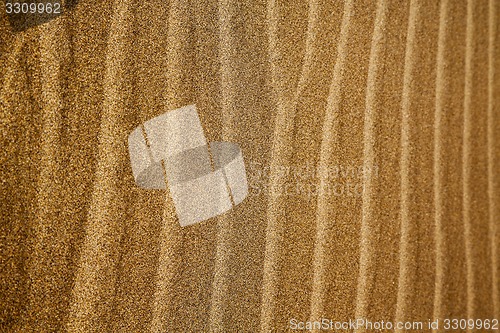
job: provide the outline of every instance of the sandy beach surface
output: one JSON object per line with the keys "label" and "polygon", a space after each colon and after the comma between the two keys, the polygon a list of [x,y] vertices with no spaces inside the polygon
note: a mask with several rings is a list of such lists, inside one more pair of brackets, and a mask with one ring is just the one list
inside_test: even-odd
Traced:
{"label": "sandy beach surface", "polygon": [[[327,320],[346,322],[360,318],[375,322],[422,322],[424,326],[416,332],[444,332],[444,319],[500,319],[500,3],[495,0],[375,0],[313,1],[258,0],[80,1],[48,22],[17,31],[10,23],[3,2],[0,17],[0,145],[1,207],[0,332],[293,332],[293,324]],[[237,142],[243,151],[250,191],[248,197],[231,211],[195,225],[180,228],[169,191],[141,189],[134,184],[127,144],[129,132],[147,120],[188,104],[196,104],[207,140]],[[428,323],[439,319],[440,327],[433,330]],[[488,332],[473,326],[469,332]],[[360,326],[356,332],[372,332]]]}

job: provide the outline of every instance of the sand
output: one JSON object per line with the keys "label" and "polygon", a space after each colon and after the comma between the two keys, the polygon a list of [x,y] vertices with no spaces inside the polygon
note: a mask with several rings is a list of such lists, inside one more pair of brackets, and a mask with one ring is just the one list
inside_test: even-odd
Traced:
{"label": "sand", "polygon": [[[292,318],[303,321],[325,318],[342,321],[361,317],[374,321],[424,321],[448,318],[500,318],[500,211],[500,58],[499,5],[495,0],[325,1],[116,1],[108,0],[93,4],[79,0],[70,10],[46,23],[17,32],[4,13],[0,14],[1,202],[0,332],[287,332]],[[169,191],[143,190],[134,185],[127,148],[127,135],[144,121],[187,104],[196,104],[208,141],[236,141],[242,148],[251,188],[250,196],[232,211],[193,226],[180,228]],[[369,174],[344,173],[330,179],[317,176],[339,166],[377,170]]]}

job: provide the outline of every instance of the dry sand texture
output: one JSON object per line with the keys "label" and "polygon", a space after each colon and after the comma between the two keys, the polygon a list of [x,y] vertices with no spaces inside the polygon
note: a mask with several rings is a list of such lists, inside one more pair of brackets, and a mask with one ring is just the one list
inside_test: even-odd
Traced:
{"label": "dry sand texture", "polygon": [[[343,321],[361,316],[375,320],[425,320],[432,318],[500,318],[500,2],[493,0],[236,1],[232,0],[81,1],[69,12],[45,24],[14,33],[3,10],[0,16],[1,221],[0,332],[287,332],[290,318],[306,321],[324,317]],[[228,214],[182,229],[176,221],[174,204],[166,191],[145,191],[134,186],[126,143],[129,132],[143,122],[170,109],[196,103],[208,141],[227,140],[241,144],[252,189],[248,198]],[[339,166],[375,168],[377,173],[345,174],[330,180],[314,176]],[[364,186],[359,196],[347,194],[346,183]],[[283,176],[283,167],[301,170]]]}

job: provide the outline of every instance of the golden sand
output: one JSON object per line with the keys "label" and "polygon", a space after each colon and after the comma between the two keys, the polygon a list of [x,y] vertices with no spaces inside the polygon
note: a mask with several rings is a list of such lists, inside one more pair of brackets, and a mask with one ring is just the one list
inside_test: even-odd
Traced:
{"label": "golden sand", "polygon": [[[117,1],[107,0],[91,4],[85,1],[50,22],[15,33],[3,11],[0,24],[1,177],[2,181],[1,213],[0,332],[286,332],[292,318],[303,321],[327,318],[343,321],[356,318],[390,321],[425,321],[440,318],[500,318],[500,230],[500,210],[500,59],[499,4],[496,0],[329,1]],[[241,145],[250,180],[256,177],[249,165],[264,165],[265,181],[252,187],[248,199],[227,214],[183,229],[178,225],[172,200],[166,191],[142,190],[134,185],[127,148],[127,134],[146,120],[187,104],[196,104],[208,141],[227,140]],[[299,182],[297,173],[279,177],[284,166],[301,170],[307,164],[317,171],[343,166],[377,168],[377,175],[357,177],[349,173],[328,181],[313,176]],[[347,182],[365,188],[361,195],[348,195]]]}

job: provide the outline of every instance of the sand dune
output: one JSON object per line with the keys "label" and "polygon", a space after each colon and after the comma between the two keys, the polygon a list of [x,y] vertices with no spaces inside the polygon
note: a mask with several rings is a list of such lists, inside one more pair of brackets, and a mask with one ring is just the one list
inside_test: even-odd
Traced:
{"label": "sand dune", "polygon": [[[423,321],[448,318],[500,319],[499,244],[500,161],[499,6],[495,0],[329,1],[156,1],[140,2],[107,0],[93,5],[80,1],[71,10],[49,22],[16,32],[3,12],[0,23],[2,186],[2,250],[0,332],[289,332],[291,319],[310,321],[326,318],[342,321],[361,317],[376,321]],[[164,112],[188,104],[196,104],[209,141],[231,140],[241,145],[252,189],[247,199],[225,215],[181,229],[168,191],[145,191],[134,185],[127,148],[127,134],[141,123]]]}

